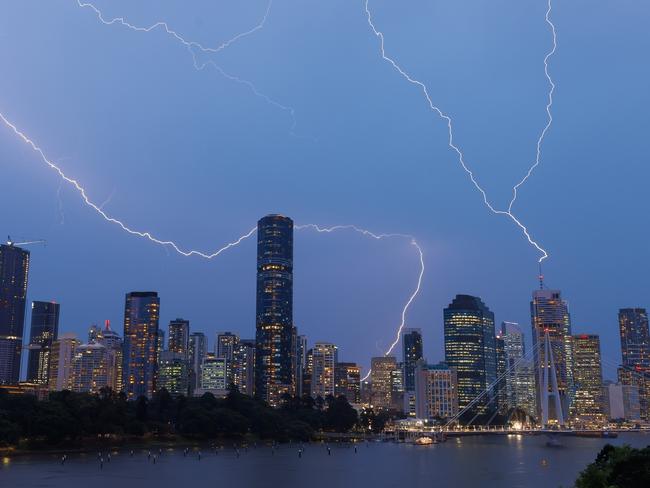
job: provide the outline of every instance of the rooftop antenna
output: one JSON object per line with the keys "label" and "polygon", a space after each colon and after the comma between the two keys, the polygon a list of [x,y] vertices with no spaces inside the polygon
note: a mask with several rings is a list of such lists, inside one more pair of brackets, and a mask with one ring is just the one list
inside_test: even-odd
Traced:
{"label": "rooftop antenna", "polygon": [[539,266],[539,274],[538,276],[539,280],[540,290],[543,290],[544,286],[544,278],[542,270],[542,264],[540,261]]}

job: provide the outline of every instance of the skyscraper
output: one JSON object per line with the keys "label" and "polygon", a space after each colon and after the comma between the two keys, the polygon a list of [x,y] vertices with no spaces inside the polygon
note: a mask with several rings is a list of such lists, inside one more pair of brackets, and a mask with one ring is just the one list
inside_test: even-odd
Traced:
{"label": "skyscraper", "polygon": [[168,329],[169,334],[168,339],[168,350],[174,353],[179,354],[188,359],[189,338],[190,328],[189,321],[181,318],[179,318],[170,321]]}
{"label": "skyscraper", "polygon": [[135,399],[140,396],[151,397],[156,389],[157,349],[159,338],[158,330],[159,321],[160,301],[157,292],[131,292],[126,295],[124,322],[124,335],[123,380],[124,390],[129,399]]}
{"label": "skyscraper", "polygon": [[190,391],[200,387],[201,366],[203,361],[207,354],[208,345],[206,336],[201,332],[195,332],[190,335],[189,344],[190,376]]}
{"label": "skyscraper", "polygon": [[[533,291],[531,306],[531,314],[534,361],[533,360],[536,383],[538,418],[544,418],[542,410],[547,409],[549,421],[554,422],[569,418],[569,410],[573,396],[571,322],[567,303],[562,298],[560,290],[541,289]],[[542,395],[542,370],[550,366],[550,356],[546,358],[545,337],[548,333],[550,348],[555,366],[555,373],[562,412],[554,412],[541,400],[547,395]]]}
{"label": "skyscraper", "polygon": [[307,337],[304,335],[299,335],[296,337],[295,350],[296,348],[295,356],[296,366],[295,371],[296,375],[295,379],[296,389],[296,395],[301,397],[305,394],[304,387],[306,370],[307,350]]}
{"label": "skyscraper", "polygon": [[532,368],[532,361],[526,358],[526,352],[523,332],[518,324],[513,322],[502,322],[500,335],[504,342],[504,347],[506,363],[506,400],[508,409],[522,409],[529,417],[536,417],[535,384],[534,374]]}
{"label": "skyscraper", "polygon": [[417,418],[429,420],[450,419],[458,413],[458,396],[456,371],[444,363],[436,365],[428,365],[421,359],[417,365],[415,373],[416,386],[415,395],[416,401],[415,414]]}
{"label": "skyscraper", "polygon": [[403,331],[402,337],[403,351],[404,379],[404,389],[409,392],[415,391],[415,372],[419,360],[423,359],[423,347],[421,329],[408,328]]}
{"label": "skyscraper", "polygon": [[315,344],[312,350],[312,371],[311,392],[312,396],[325,398],[326,396],[335,394],[335,367],[338,360],[338,349],[336,345],[329,343],[320,342]]}
{"label": "skyscraper", "polygon": [[214,352],[215,352],[216,357],[228,359],[229,361],[233,361],[235,351],[239,342],[239,336],[230,332],[221,332],[216,334],[215,348]]}
{"label": "skyscraper", "polygon": [[283,393],[294,393],[294,380],[292,370],[295,363],[293,357],[292,338],[294,333],[293,326],[293,221],[289,218],[279,215],[269,215],[258,221],[256,321],[256,342],[255,395],[273,405],[278,405]]}
{"label": "skyscraper", "polygon": [[49,391],[72,390],[73,363],[75,348],[81,343],[74,334],[64,334],[54,342],[50,356],[49,379]]}
{"label": "skyscraper", "polygon": [[189,367],[187,357],[182,353],[176,352],[169,350],[165,350],[161,355],[158,361],[158,372],[157,389],[160,390],[164,388],[171,396],[188,395],[189,387]]}
{"label": "skyscraper", "polygon": [[110,367],[114,362],[115,351],[110,350],[100,343],[96,343],[83,344],[76,346],[73,360],[72,391],[90,393],[98,393],[101,389],[106,387],[113,388],[116,382],[114,376],[117,372]]}
{"label": "skyscraper", "polygon": [[499,414],[506,415],[509,409],[507,398],[507,361],[505,349],[505,339],[498,334],[495,339],[495,345],[497,365],[497,387],[496,385],[497,393],[497,401]]}
{"label": "skyscraper", "polygon": [[640,417],[645,420],[650,420],[650,337],[648,316],[645,308],[626,308],[619,310],[619,325],[622,355],[622,366],[619,371],[619,381],[625,385],[633,385],[638,387],[639,393]]}
{"label": "skyscraper", "polygon": [[338,362],[335,366],[335,396],[345,396],[349,403],[360,403],[360,380],[361,382],[360,368],[356,363],[346,362]]}
{"label": "skyscraper", "polygon": [[251,339],[242,339],[238,342],[234,356],[233,371],[234,382],[241,393],[252,396],[254,392],[254,378],[255,356],[255,341]]}
{"label": "skyscraper", "polygon": [[54,302],[34,301],[32,304],[30,338],[27,371],[27,381],[34,383],[46,385],[49,383],[49,374],[50,356],[53,342],[58,338],[58,333],[60,305]]}
{"label": "skyscraper", "polygon": [[91,343],[96,342],[106,347],[109,352],[108,359],[109,378],[111,382],[108,386],[116,392],[123,392],[123,342],[118,333],[111,329],[109,320],[106,320],[104,329],[98,329],[94,339]]}
{"label": "skyscraper", "polygon": [[494,315],[480,298],[467,295],[457,295],[444,312],[445,363],[455,370],[457,374],[459,409],[465,408],[480,395],[487,391],[483,396],[470,407],[465,415],[471,418],[478,414],[492,414],[496,409],[496,391],[494,383],[497,377],[497,362],[495,342]]}
{"label": "skyscraper", "polygon": [[30,252],[18,247],[10,243],[0,245],[0,385],[19,384],[22,343],[24,326],[25,304],[28,277]]}
{"label": "skyscraper", "polygon": [[372,389],[371,400],[373,407],[389,410],[395,408],[396,404],[396,394],[394,382],[395,380],[395,373],[400,371],[399,370],[395,356],[381,356],[371,358],[371,375]]}
{"label": "skyscraper", "polygon": [[604,419],[603,410],[602,387],[602,375],[600,341],[598,335],[581,334],[573,336],[572,350],[573,354],[573,376],[575,388],[574,413],[574,419],[578,422],[593,425],[601,425]]}

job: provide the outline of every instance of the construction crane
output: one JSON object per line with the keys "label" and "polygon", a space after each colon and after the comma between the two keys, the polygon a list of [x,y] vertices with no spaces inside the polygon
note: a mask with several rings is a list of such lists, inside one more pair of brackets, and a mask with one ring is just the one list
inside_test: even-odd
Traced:
{"label": "construction crane", "polygon": [[8,234],[7,239],[7,245],[12,246],[22,246],[34,244],[46,244],[46,240],[42,239],[20,242],[13,242],[10,236]]}

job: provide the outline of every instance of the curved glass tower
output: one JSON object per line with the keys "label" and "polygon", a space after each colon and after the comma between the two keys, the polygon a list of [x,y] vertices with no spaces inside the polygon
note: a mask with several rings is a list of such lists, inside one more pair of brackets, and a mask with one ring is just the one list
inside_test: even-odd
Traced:
{"label": "curved glass tower", "polygon": [[279,215],[268,215],[258,221],[256,316],[255,395],[273,405],[278,405],[282,393],[294,394],[292,359],[293,313],[293,222],[290,218]]}

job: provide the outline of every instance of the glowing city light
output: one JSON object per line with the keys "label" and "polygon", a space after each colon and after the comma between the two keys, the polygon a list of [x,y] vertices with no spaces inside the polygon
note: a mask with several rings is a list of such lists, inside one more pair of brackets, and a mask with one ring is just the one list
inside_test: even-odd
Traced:
{"label": "glowing city light", "polygon": [[[60,167],[48,158],[43,150],[30,138],[14,124],[7,119],[4,114],[0,112],[0,119],[16,135],[36,152],[44,163],[58,174],[61,179],[71,185],[79,194],[86,205],[108,222],[119,226],[123,231],[138,237],[145,238],[154,243],[163,246],[168,246],[178,253],[186,257],[196,256],[208,259],[213,259],[229,249],[236,246],[256,233],[257,227],[253,228],[233,241],[212,252],[184,249],[173,241],[156,238],[150,231],[137,230],[130,227],[122,221],[108,214],[103,208],[105,202],[99,206],[89,198],[85,189],[77,180],[66,175]],[[328,227],[323,227],[316,224],[298,224],[293,227],[297,230],[313,230],[319,233],[330,233],[343,230],[351,230],[377,240],[388,238],[401,238],[408,239],[418,252],[420,264],[420,269],[415,289],[402,309],[401,320],[397,330],[395,339],[384,355],[389,355],[399,342],[401,333],[406,323],[406,315],[411,305],[419,293],[425,270],[423,250],[412,235],[397,233],[386,233],[378,234],[354,225],[339,225]]]}
{"label": "glowing city light", "polygon": [[556,29],[550,18],[550,14],[552,9],[551,0],[548,0],[548,6],[545,17],[546,23],[550,25],[553,41],[552,49],[546,55],[544,59],[545,74],[550,86],[546,109],[548,120],[538,139],[537,144],[536,160],[522,179],[513,188],[513,195],[507,210],[501,210],[496,208],[490,203],[486,191],[482,188],[474,174],[466,162],[462,151],[454,141],[453,123],[451,117],[445,113],[433,102],[426,85],[421,81],[413,77],[400,66],[395,59],[387,55],[385,47],[385,38],[383,32],[378,29],[373,21],[372,14],[369,7],[370,0],[365,0],[365,11],[368,24],[380,42],[380,51],[382,59],[387,62],[407,81],[420,89],[426,100],[430,109],[446,122],[448,130],[448,146],[457,154],[459,163],[467,174],[476,189],[481,193],[484,203],[492,213],[499,215],[504,215],[511,219],[521,230],[530,244],[536,248],[541,254],[539,260],[540,264],[549,254],[532,238],[527,228],[512,212],[512,208],[517,197],[517,191],[526,181],[541,161],[541,147],[544,139],[553,121],[551,111],[555,86],[548,70],[548,61],[555,52],[557,46]]}

